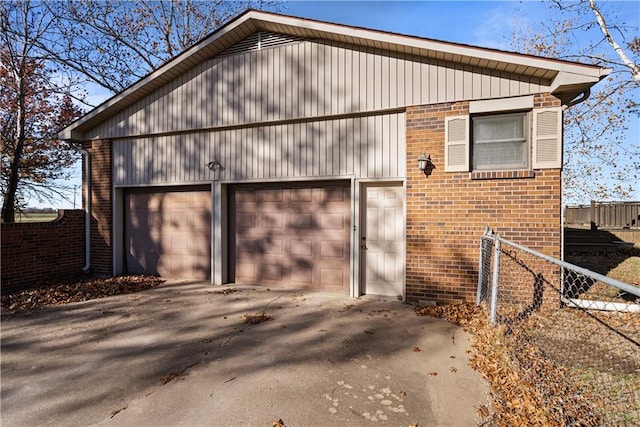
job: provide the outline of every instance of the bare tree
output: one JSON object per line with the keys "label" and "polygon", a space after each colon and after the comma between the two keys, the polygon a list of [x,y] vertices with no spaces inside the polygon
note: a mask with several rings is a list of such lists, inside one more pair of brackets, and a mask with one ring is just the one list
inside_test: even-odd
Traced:
{"label": "bare tree", "polygon": [[88,0],[84,1],[60,1],[47,3],[51,14],[55,17],[57,37],[54,44],[49,40],[42,50],[48,50],[58,61],[74,74],[83,76],[89,81],[105,88],[114,93],[119,92],[200,40],[234,16],[248,8],[275,9],[279,7],[279,0],[208,1],[192,0],[140,0],[132,2]]}
{"label": "bare tree", "polygon": [[116,94],[213,31],[228,19],[249,7],[274,9],[280,5],[279,0],[210,1],[174,0],[105,1],[101,0],[8,0],[0,3],[1,46],[0,53],[1,104],[0,119],[2,166],[0,185],[2,192],[2,221],[14,222],[14,210],[30,198],[53,200],[63,197],[67,189],[61,181],[70,176],[70,168],[78,157],[65,142],[56,139],[55,132],[80,115],[77,103],[86,104],[86,84],[94,83]]}
{"label": "bare tree", "polygon": [[544,15],[547,19],[534,29],[520,23],[513,35],[513,48],[526,53],[594,64],[612,69],[612,73],[602,82],[597,85],[589,98],[584,102],[569,108],[565,115],[565,152],[564,179],[565,199],[570,202],[578,202],[587,199],[626,199],[632,195],[640,178],[640,147],[637,136],[630,134],[629,123],[638,119],[638,101],[640,94],[639,68],[640,58],[640,42],[637,36],[638,28],[628,24],[616,14],[616,9],[609,3],[596,4],[596,0],[561,1],[551,0],[547,2],[551,13]]}
{"label": "bare tree", "polygon": [[39,13],[39,8],[28,1],[18,2],[7,2],[0,4],[0,23],[2,42],[0,50],[0,117],[1,162],[0,185],[3,198],[1,215],[4,222],[13,222],[15,218],[15,209],[29,195],[41,198],[61,193],[64,184],[53,184],[56,180],[67,176],[65,171],[75,160],[75,156],[62,141],[57,140],[55,136],[58,128],[69,123],[79,115],[79,109],[73,105],[69,96],[64,96],[62,88],[52,85],[52,71],[47,68],[44,60],[36,55],[32,41],[48,31],[52,23],[46,16]]}

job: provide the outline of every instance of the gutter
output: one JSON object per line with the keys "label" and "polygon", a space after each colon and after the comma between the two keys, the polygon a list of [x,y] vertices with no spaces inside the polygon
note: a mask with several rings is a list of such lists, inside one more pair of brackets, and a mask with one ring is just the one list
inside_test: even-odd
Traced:
{"label": "gutter", "polygon": [[591,92],[590,88],[587,88],[576,97],[571,100],[566,104],[566,108],[568,108],[576,105],[585,101],[590,96]]}

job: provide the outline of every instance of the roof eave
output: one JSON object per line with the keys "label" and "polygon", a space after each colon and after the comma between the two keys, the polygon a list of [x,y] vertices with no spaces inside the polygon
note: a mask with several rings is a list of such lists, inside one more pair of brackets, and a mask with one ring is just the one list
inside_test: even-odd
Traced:
{"label": "roof eave", "polygon": [[586,92],[594,85],[611,73],[612,69],[603,68],[599,68],[600,72],[598,76],[586,76],[583,74],[578,74],[566,72],[559,72],[553,80],[550,87],[550,92],[560,98],[565,105],[578,96]]}
{"label": "roof eave", "polygon": [[[573,92],[577,86],[588,88],[608,74],[600,67],[495,50],[392,33],[258,11],[249,10],[217,30],[207,37],[129,87],[106,101],[70,125],[59,132],[60,139],[73,139],[82,140],[85,131],[115,113],[118,104],[124,103],[128,105],[142,97],[156,85],[163,84],[162,79],[188,66],[200,56],[210,57],[228,46],[224,44],[238,36],[235,32],[266,30],[270,26],[277,25],[284,29],[290,28],[291,32],[307,34],[311,37],[319,34],[331,40],[346,40],[364,46],[371,46],[372,42],[402,52],[410,51],[417,52],[422,56],[435,58],[439,54],[445,53],[458,60],[481,59],[488,65],[515,64],[534,70],[557,73],[553,81],[551,93]],[[213,43],[222,43],[222,46],[212,48]],[[134,96],[138,91],[138,97]]]}

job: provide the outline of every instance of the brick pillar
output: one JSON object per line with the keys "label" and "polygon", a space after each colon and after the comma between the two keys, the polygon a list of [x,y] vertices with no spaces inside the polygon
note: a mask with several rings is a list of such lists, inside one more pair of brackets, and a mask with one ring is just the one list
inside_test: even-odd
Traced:
{"label": "brick pillar", "polygon": [[[112,275],[113,262],[112,247],[113,242],[112,229],[112,201],[112,143],[107,140],[94,140],[83,143],[83,148],[90,153],[91,165],[91,214],[92,218],[91,227],[91,267],[94,274],[105,276]],[[84,165],[83,163],[83,185],[86,195],[86,187]]]}

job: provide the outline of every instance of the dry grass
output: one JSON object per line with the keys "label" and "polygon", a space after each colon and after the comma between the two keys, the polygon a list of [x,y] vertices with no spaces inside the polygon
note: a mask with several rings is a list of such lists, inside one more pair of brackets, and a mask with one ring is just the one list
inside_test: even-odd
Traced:
{"label": "dry grass", "polygon": [[567,253],[565,257],[566,261],[573,264],[599,273],[623,282],[640,286],[640,248],[635,247],[623,250],[598,252],[599,251],[584,251]]}
{"label": "dry grass", "polygon": [[58,215],[58,212],[52,213],[24,213],[18,212],[15,216],[15,220],[22,223],[29,222],[50,222],[56,219]]}

